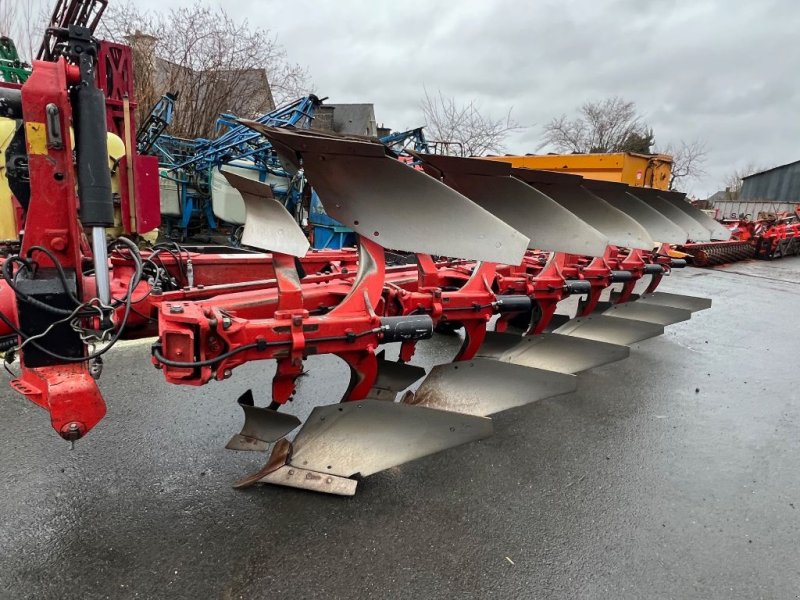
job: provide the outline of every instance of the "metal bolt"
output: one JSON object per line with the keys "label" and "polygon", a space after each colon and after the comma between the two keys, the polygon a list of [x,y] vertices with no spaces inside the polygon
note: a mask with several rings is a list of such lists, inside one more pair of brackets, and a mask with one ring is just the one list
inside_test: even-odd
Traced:
{"label": "metal bolt", "polygon": [[226,379],[230,378],[232,375],[232,371],[229,369],[225,369],[223,372],[223,378]]}
{"label": "metal bolt", "polygon": [[184,312],[183,307],[179,305],[174,305],[170,306],[170,313],[173,314],[179,314]]}
{"label": "metal bolt", "polygon": [[74,442],[82,437],[81,423],[75,422],[70,422],[61,428],[60,432],[59,432],[62,438],[74,444]]}

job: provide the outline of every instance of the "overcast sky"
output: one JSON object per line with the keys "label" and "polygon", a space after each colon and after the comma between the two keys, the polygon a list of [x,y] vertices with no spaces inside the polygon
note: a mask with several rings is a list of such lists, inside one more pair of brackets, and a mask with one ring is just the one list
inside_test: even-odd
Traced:
{"label": "overcast sky", "polygon": [[[540,145],[543,125],[555,115],[572,114],[583,102],[615,95],[634,101],[654,130],[657,145],[700,139],[708,146],[707,176],[689,184],[690,191],[702,196],[719,188],[726,174],[748,162],[771,166],[800,159],[800,1],[794,0],[727,1],[723,0],[661,1],[624,0],[584,1],[458,1],[398,2],[386,0],[236,0],[222,3],[233,16],[274,31],[288,51],[290,60],[309,66],[317,93],[335,102],[374,102],[377,120],[397,130],[423,124],[419,104],[424,88],[468,101],[475,98],[484,112],[500,117],[513,106],[513,116],[526,128],[507,141],[510,153],[535,152]],[[140,6],[159,10],[188,3],[182,0],[139,0]]]}

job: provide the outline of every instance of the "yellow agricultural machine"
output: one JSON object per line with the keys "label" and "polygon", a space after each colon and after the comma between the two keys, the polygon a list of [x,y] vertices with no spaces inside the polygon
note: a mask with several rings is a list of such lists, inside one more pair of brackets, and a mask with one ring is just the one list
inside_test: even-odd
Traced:
{"label": "yellow agricultural machine", "polygon": [[554,171],[561,171],[578,175],[590,179],[617,182],[638,187],[649,187],[664,190],[669,189],[672,165],[672,157],[664,154],[646,154],[622,152],[614,153],[523,155],[513,155],[490,157],[488,159],[510,163],[513,167]]}

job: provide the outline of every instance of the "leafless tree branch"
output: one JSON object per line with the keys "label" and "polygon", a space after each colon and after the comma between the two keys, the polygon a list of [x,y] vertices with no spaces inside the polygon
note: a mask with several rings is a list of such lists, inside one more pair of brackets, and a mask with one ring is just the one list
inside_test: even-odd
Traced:
{"label": "leafless tree branch", "polygon": [[668,144],[660,153],[671,155],[673,159],[672,170],[669,187],[670,190],[675,190],[679,184],[685,183],[689,180],[698,178],[706,174],[704,167],[707,157],[708,151],[706,145],[702,142],[698,140],[687,142],[682,140],[677,144]]}
{"label": "leafless tree branch", "polygon": [[42,7],[34,0],[0,0],[0,35],[8,36],[13,40],[21,59],[29,64],[34,58],[50,15],[46,8]]}
{"label": "leafless tree branch", "polygon": [[619,97],[612,97],[596,102],[587,102],[582,105],[576,118],[570,119],[566,114],[553,118],[544,128],[544,140],[539,149],[550,146],[559,152],[576,153],[599,153],[629,151],[634,152],[648,152],[653,142],[653,134],[638,111],[634,102],[626,101]]}
{"label": "leafless tree branch", "polygon": [[749,161],[741,167],[735,168],[724,177],[722,184],[729,200],[738,200],[741,191],[744,177],[772,168],[768,165],[759,164],[753,161]]}
{"label": "leafless tree branch", "polygon": [[508,134],[519,129],[519,124],[511,118],[511,108],[503,118],[495,119],[481,112],[475,100],[460,105],[453,97],[445,97],[440,90],[434,95],[424,88],[424,95],[420,105],[423,113],[429,138],[445,144],[440,145],[444,153],[466,156],[477,156],[489,153],[501,153],[505,150],[504,142]]}
{"label": "leafless tree branch", "polygon": [[104,16],[98,36],[130,44],[134,52],[137,117],[141,121],[159,98],[168,91],[178,93],[175,120],[170,129],[171,134],[183,137],[215,137],[215,120],[220,113],[231,113],[241,117],[253,117],[289,100],[311,92],[312,86],[307,69],[288,62],[285,50],[269,30],[251,27],[247,21],[237,22],[222,8],[211,8],[198,1],[193,5],[162,12],[141,11],[132,1],[111,5]]}

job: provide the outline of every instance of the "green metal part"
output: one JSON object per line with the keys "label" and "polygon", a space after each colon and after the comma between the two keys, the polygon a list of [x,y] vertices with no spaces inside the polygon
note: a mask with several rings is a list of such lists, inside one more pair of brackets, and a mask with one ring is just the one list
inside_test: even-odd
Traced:
{"label": "green metal part", "polygon": [[11,83],[24,83],[30,75],[30,65],[22,61],[19,56],[15,44],[11,38],[4,36],[0,36],[0,80]]}

